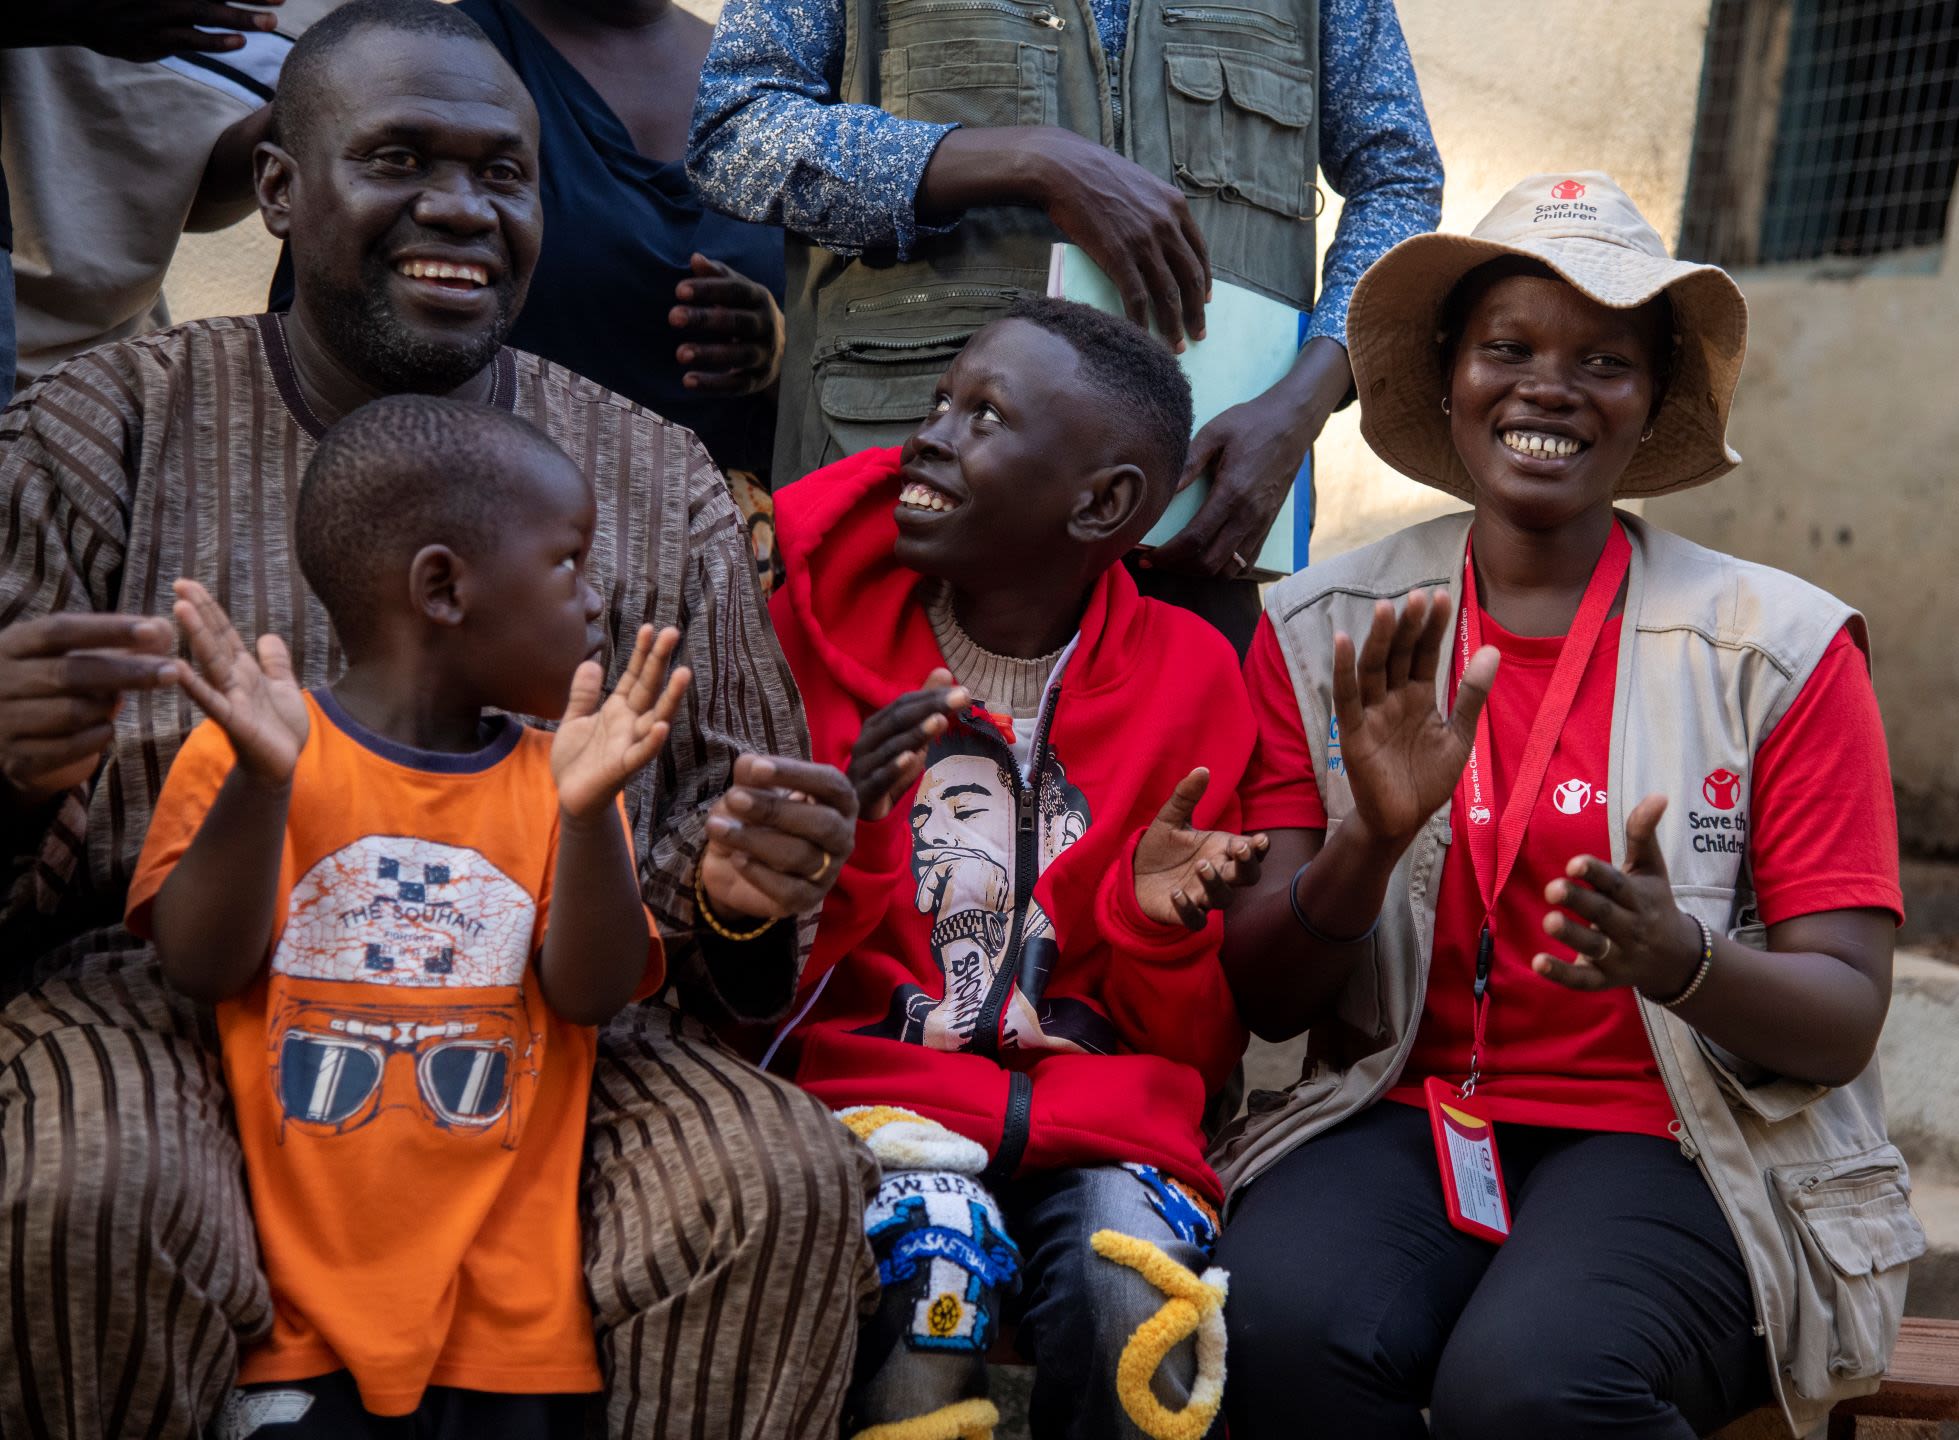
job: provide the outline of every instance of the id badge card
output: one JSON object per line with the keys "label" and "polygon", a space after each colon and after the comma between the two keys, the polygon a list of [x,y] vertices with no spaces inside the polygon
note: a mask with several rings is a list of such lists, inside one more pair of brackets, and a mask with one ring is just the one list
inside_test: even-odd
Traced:
{"label": "id badge card", "polygon": [[1502,1172],[1497,1160],[1493,1127],[1488,1120],[1472,1113],[1471,1104],[1442,1078],[1430,1076],[1424,1084],[1448,1220],[1455,1228],[1500,1245],[1510,1233],[1510,1217]]}

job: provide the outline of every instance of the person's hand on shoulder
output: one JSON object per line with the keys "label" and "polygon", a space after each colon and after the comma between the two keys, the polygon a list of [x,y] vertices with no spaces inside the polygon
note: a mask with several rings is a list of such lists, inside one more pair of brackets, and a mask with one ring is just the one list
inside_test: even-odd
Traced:
{"label": "person's hand on shoulder", "polygon": [[859,820],[878,821],[888,815],[895,799],[923,773],[926,748],[947,728],[949,717],[964,709],[972,700],[966,688],[953,685],[952,673],[941,667],[929,673],[921,690],[907,693],[875,713],[866,721],[851,754],[847,775],[857,795]]}
{"label": "person's hand on shoulder", "polygon": [[614,691],[601,702],[603,671],[597,660],[584,660],[575,671],[565,713],[551,743],[551,766],[563,813],[573,820],[591,820],[606,813],[629,779],[658,756],[671,730],[671,720],[692,678],[687,667],[668,669],[681,635],[677,628],[667,627],[655,637],[652,625],[642,625],[627,667]]}
{"label": "person's hand on shoulder", "polygon": [[238,49],[245,43],[242,32],[275,30],[277,15],[257,6],[277,6],[283,0],[253,0],[252,8],[215,0],[46,0],[39,5],[17,5],[7,23],[5,44],[11,48],[51,45],[76,45],[113,58],[145,63],[180,53],[222,53]]}
{"label": "person's hand on shoulder", "polygon": [[164,620],[124,614],[61,614],[12,623],[0,631],[0,792],[15,810],[30,810],[91,777],[113,737],[113,721],[126,692],[175,686],[180,668],[171,655],[175,636]]}
{"label": "person's hand on shoulder", "polygon": [[768,288],[724,264],[697,253],[690,260],[693,277],[676,284],[676,305],[669,311],[669,323],[685,337],[676,350],[676,358],[684,366],[683,383],[687,388],[714,395],[741,396],[765,390],[777,380],[784,344],[783,316]]}
{"label": "person's hand on shoulder", "polygon": [[1195,810],[1209,785],[1209,771],[1199,766],[1182,779],[1139,841],[1133,858],[1137,904],[1150,919],[1166,925],[1178,924],[1193,932],[1203,928],[1209,911],[1228,909],[1238,891],[1257,885],[1269,841],[1264,834],[1245,836],[1226,831],[1196,829],[1192,823]]}
{"label": "person's hand on shoulder", "polygon": [[195,667],[179,667],[179,679],[186,693],[222,729],[232,746],[240,774],[257,785],[273,787],[289,784],[311,727],[302,691],[295,678],[286,644],[276,635],[260,635],[255,649],[246,645],[224,611],[198,581],[181,578],[174,583],[174,612],[188,639]]}

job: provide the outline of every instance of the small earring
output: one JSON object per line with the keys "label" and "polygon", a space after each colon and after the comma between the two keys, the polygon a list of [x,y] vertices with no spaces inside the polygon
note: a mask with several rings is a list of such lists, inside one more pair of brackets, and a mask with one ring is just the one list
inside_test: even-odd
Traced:
{"label": "small earring", "polygon": [[1654,432],[1653,427],[1650,426],[1643,430],[1640,436],[1640,443],[1644,444],[1651,439]]}
{"label": "small earring", "polygon": [[1450,396],[1444,395],[1441,400],[1440,405],[1441,411],[1447,417],[1451,414],[1451,403]]}

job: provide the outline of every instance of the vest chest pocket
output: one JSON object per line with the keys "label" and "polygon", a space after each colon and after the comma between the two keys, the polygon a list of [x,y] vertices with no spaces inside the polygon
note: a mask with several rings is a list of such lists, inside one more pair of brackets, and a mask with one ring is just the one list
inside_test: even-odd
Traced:
{"label": "vest chest pocket", "polygon": [[1252,205],[1293,218],[1310,219],[1309,135],[1315,104],[1312,74],[1302,68],[1247,51],[1176,45],[1165,47],[1171,154],[1176,177],[1188,192]]}
{"label": "vest chest pocket", "polygon": [[975,38],[926,41],[880,52],[881,107],[899,119],[971,126],[1022,126],[1055,124],[1058,49],[1009,39]]}

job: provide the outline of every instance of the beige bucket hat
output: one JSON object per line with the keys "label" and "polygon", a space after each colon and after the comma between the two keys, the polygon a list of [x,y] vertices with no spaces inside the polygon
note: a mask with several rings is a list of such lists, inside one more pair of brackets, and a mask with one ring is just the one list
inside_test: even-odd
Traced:
{"label": "beige bucket hat", "polygon": [[1724,440],[1728,416],[1746,345],[1746,303],[1732,277],[1716,266],[1677,261],[1622,189],[1601,171],[1534,175],[1511,189],[1469,235],[1423,234],[1402,241],[1368,269],[1355,289],[1348,318],[1348,343],[1361,409],[1361,433],[1380,458],[1410,477],[1473,502],[1473,483],[1455,450],[1440,402],[1445,389],[1438,332],[1444,302],[1458,281],[1487,261],[1513,255],[1538,259],[1597,303],[1616,308],[1637,307],[1664,291],[1672,304],[1679,341],[1668,390],[1647,441],[1640,446],[1614,492],[1621,497],[1653,496],[1702,484],[1724,475],[1741,460]]}

